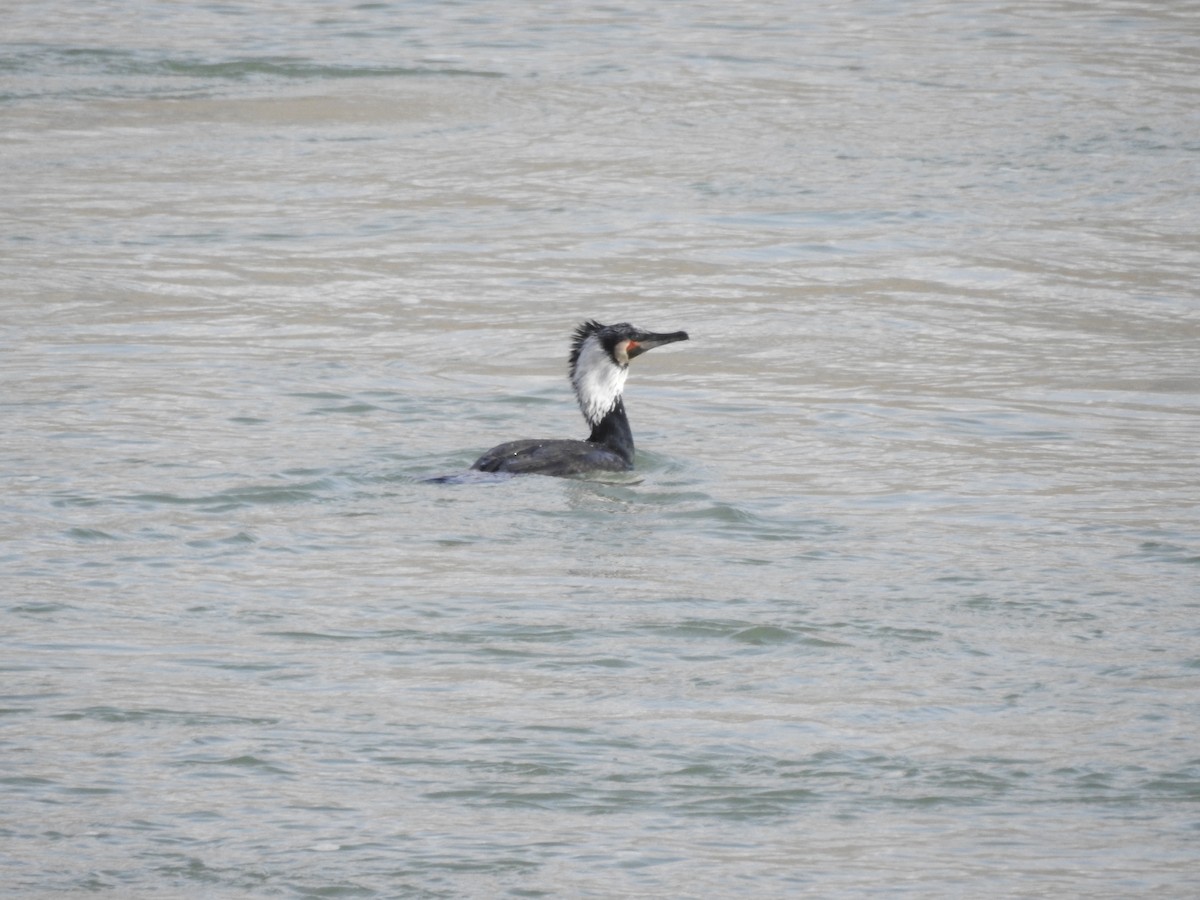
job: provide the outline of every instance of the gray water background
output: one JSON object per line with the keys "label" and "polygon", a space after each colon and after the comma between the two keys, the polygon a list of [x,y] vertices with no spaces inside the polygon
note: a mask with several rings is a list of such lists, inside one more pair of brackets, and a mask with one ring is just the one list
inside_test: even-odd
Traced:
{"label": "gray water background", "polygon": [[[784,2],[72,3],[50,0],[7,8],[0,38],[0,404],[0,870],[5,896],[222,897],[640,896],[1191,897],[1200,893],[1200,203],[1200,13],[1193,2]],[[589,316],[693,336],[635,361],[626,398],[639,448],[638,482],[603,484],[531,477],[496,485],[426,485],[504,439],[585,434],[564,376],[568,333]]]}

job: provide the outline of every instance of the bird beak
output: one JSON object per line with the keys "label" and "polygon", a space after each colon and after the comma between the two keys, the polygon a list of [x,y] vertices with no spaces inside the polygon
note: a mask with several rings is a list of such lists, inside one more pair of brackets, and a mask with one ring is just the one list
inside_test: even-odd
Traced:
{"label": "bird beak", "polygon": [[658,334],[641,332],[636,338],[631,340],[626,352],[630,359],[634,358],[647,351],[663,345],[689,339],[688,335],[684,330],[679,332]]}

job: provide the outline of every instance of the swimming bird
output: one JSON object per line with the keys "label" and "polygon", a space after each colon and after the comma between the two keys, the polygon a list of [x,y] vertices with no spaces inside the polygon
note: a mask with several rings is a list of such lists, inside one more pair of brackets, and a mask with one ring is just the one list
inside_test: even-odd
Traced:
{"label": "swimming bird", "polygon": [[569,357],[569,377],[582,413],[591,430],[587,440],[543,439],[516,440],[496,446],[479,457],[471,468],[480,472],[569,476],[601,471],[620,472],[634,468],[634,444],[622,397],[630,360],[656,347],[689,339],[687,332],[658,333],[646,332],[627,323],[604,325],[590,319],[578,326],[573,335]]}

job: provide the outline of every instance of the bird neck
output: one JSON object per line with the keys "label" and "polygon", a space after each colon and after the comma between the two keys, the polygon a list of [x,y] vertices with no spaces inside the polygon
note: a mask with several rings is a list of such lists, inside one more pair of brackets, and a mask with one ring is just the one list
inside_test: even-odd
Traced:
{"label": "bird neck", "polygon": [[634,442],[622,400],[619,396],[609,411],[599,422],[594,425],[587,441],[601,444],[621,457],[627,464],[632,465],[634,456]]}
{"label": "bird neck", "polygon": [[589,425],[595,429],[620,401],[627,374],[627,367],[617,365],[594,334],[585,339],[573,355],[570,379],[582,412]]}
{"label": "bird neck", "polygon": [[631,465],[633,460],[633,439],[622,401],[622,394],[628,371],[627,366],[618,365],[603,346],[597,334],[589,334],[578,343],[572,353],[570,378],[582,413],[592,430],[588,440],[602,445],[614,452]]}

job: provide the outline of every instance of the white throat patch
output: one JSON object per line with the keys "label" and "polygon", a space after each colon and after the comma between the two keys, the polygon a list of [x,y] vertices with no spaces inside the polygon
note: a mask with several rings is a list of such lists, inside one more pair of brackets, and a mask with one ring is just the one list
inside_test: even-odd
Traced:
{"label": "white throat patch", "polygon": [[627,367],[618,366],[604,349],[597,336],[593,334],[588,336],[582,344],[572,376],[572,383],[580,406],[589,425],[596,426],[613,407],[621,397],[628,372]]}

